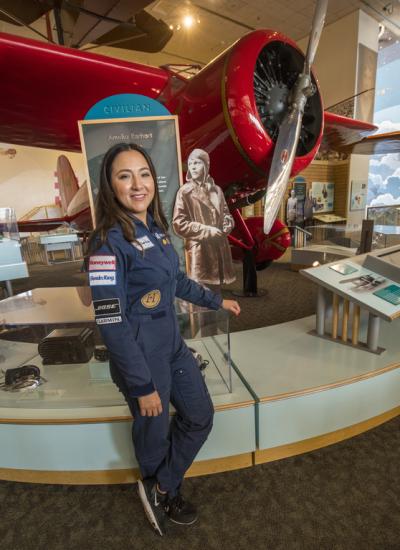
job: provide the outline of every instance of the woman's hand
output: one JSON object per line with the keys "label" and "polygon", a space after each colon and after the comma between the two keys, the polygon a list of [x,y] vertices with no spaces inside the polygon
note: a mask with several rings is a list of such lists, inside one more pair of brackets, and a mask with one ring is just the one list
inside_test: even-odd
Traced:
{"label": "woman's hand", "polygon": [[138,401],[140,409],[141,416],[159,416],[162,412],[162,404],[157,390],[149,395],[138,397]]}
{"label": "woman's hand", "polygon": [[228,300],[224,299],[222,303],[222,308],[233,313],[237,316],[240,314],[241,310],[240,306],[237,301],[233,300]]}

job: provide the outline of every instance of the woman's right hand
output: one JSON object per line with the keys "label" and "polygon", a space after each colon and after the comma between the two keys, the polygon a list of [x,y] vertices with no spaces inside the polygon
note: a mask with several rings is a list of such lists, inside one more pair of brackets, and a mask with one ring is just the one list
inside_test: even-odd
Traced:
{"label": "woman's right hand", "polygon": [[161,400],[157,391],[156,391],[148,395],[139,397],[138,396],[138,401],[140,409],[141,416],[159,416],[162,412],[162,405]]}

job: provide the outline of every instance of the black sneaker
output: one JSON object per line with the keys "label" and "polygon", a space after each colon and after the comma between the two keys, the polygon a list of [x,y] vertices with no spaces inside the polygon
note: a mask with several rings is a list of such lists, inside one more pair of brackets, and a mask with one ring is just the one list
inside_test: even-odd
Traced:
{"label": "black sneaker", "polygon": [[184,500],[184,499],[180,493],[172,498],[168,498],[165,508],[165,510],[170,520],[175,523],[183,525],[190,525],[194,523],[198,518],[196,509],[194,505]]}
{"label": "black sneaker", "polygon": [[142,480],[138,480],[138,492],[144,508],[147,518],[157,533],[161,536],[165,533],[165,508],[167,501],[167,495],[160,494],[157,490],[157,481],[153,478],[147,478]]}

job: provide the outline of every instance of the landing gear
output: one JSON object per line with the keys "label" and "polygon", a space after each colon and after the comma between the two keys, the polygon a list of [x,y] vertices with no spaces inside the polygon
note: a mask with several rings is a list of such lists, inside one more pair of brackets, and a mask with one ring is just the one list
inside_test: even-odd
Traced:
{"label": "landing gear", "polygon": [[[261,297],[267,294],[267,289],[257,289],[257,266],[255,261],[255,257],[254,250],[244,250],[244,257],[242,261],[243,269],[243,291],[233,291],[233,294],[238,297]],[[268,266],[262,265],[261,269]]]}

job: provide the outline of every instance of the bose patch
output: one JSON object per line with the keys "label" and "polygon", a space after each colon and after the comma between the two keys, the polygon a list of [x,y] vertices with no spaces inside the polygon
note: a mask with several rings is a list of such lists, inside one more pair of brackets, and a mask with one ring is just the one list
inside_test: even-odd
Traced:
{"label": "bose patch", "polygon": [[89,260],[89,271],[101,271],[108,270],[115,271],[116,267],[116,256],[98,255],[96,256],[91,256]]}
{"label": "bose patch", "polygon": [[144,307],[149,309],[154,308],[160,303],[161,298],[161,294],[159,290],[153,290],[144,295],[141,299],[141,302]]}
{"label": "bose patch", "polygon": [[114,271],[107,272],[106,270],[102,272],[97,272],[89,273],[89,285],[91,286],[112,285],[116,285],[116,272]]}
{"label": "bose patch", "polygon": [[140,250],[144,249],[145,250],[151,248],[155,246],[147,236],[144,236],[137,239],[135,239],[140,243],[138,246],[138,244],[134,242],[132,243],[136,248]]}
{"label": "bose patch", "polygon": [[120,301],[118,298],[113,298],[111,299],[107,299],[97,300],[93,301],[94,311],[96,317],[100,316],[113,315],[121,314]]}
{"label": "bose patch", "polygon": [[122,322],[122,317],[120,316],[113,316],[109,317],[104,317],[96,318],[96,324],[100,325],[107,324],[119,323]]}

